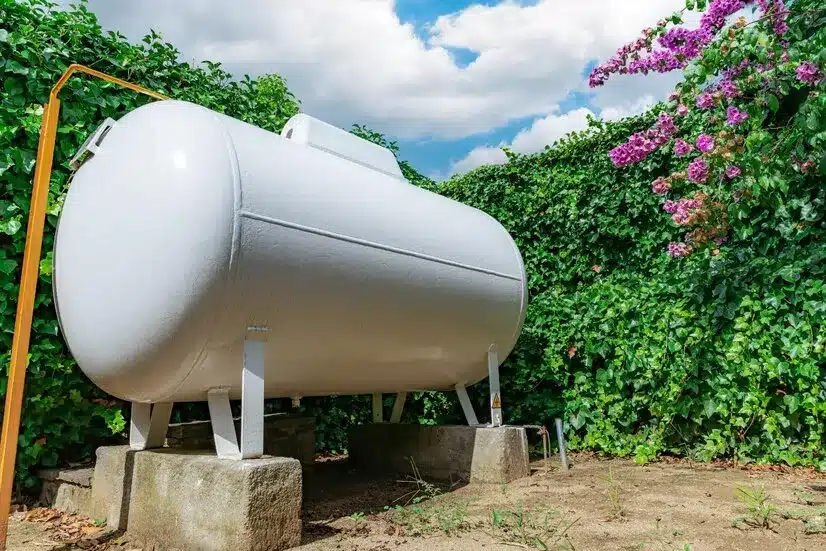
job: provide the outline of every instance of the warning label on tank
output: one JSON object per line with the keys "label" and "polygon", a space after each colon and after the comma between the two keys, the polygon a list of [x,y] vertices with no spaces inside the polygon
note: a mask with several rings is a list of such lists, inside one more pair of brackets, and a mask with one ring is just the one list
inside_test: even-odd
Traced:
{"label": "warning label on tank", "polygon": [[492,404],[492,408],[496,409],[500,409],[501,407],[501,403],[499,393],[496,393],[493,398]]}

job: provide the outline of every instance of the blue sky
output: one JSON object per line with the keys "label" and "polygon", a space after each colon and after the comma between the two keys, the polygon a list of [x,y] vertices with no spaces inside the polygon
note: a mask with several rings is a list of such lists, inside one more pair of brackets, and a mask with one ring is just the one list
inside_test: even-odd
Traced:
{"label": "blue sky", "polygon": [[522,152],[538,151],[568,132],[584,127],[588,115],[615,118],[640,111],[667,95],[676,80],[675,75],[616,79],[597,91],[587,89],[587,74],[597,61],[607,59],[620,45],[637,37],[641,29],[684,5],[684,0],[647,0],[643,2],[540,0],[278,0],[234,0],[232,10],[222,0],[88,0],[106,29],[116,29],[137,41],[152,27],[180,49],[184,57],[194,61],[205,59],[222,62],[234,75],[276,73],[284,75],[307,113],[347,129],[353,123],[365,124],[399,142],[403,156],[425,174],[440,178],[487,163],[504,162],[500,144]]}

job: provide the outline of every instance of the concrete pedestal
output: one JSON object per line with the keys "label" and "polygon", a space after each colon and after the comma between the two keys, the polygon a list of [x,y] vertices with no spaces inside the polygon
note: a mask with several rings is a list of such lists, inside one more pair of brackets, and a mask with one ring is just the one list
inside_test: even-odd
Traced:
{"label": "concrete pedestal", "polygon": [[351,427],[348,435],[350,460],[356,468],[401,474],[411,474],[410,459],[414,461],[421,475],[426,478],[456,481],[460,480],[472,483],[506,483],[530,475],[527,436],[524,428],[509,427],[432,426],[408,424],[368,424]]}
{"label": "concrete pedestal", "polygon": [[219,551],[283,550],[300,544],[301,528],[302,473],[299,461],[289,458],[267,458],[239,461],[220,459],[213,454],[165,449],[135,452],[124,446],[98,448],[92,488],[91,510],[93,518],[105,520],[110,528],[123,530],[139,539],[162,544],[164,548]]}

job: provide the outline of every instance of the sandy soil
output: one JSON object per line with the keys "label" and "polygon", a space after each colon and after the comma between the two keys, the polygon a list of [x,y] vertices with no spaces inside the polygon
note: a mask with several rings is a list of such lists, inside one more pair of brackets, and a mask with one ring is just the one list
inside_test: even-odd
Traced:
{"label": "sandy soil", "polygon": [[[553,462],[549,471],[537,463],[532,476],[505,486],[440,488],[412,480],[364,479],[348,469],[346,462],[319,465],[305,479],[304,533],[301,551],[460,551],[528,549],[700,551],[713,550],[750,551],[755,550],[826,551],[826,477],[806,471],[756,471],[674,462],[638,466],[624,460],[602,460],[577,456],[567,475]],[[10,524],[9,550],[17,551],[87,549],[140,549],[140,544],[105,534],[83,519],[50,516],[39,511],[32,522],[19,513]],[[753,494],[749,499],[740,488]]]}

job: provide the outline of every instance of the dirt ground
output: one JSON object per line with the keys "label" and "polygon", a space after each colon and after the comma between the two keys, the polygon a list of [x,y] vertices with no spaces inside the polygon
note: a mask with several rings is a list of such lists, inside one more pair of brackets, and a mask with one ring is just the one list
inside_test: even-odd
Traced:
{"label": "dirt ground", "polygon": [[[349,470],[346,461],[319,465],[305,477],[303,542],[300,551],[466,551],[512,549],[694,551],[717,550],[745,551],[762,550],[826,551],[826,477],[805,470],[747,470],[674,461],[638,466],[629,461],[574,456],[569,473],[562,473],[555,461],[548,471],[538,462],[531,477],[501,486],[438,487],[421,480],[366,479]],[[24,551],[141,549],[146,547],[95,526],[87,519],[38,510],[16,514],[10,524],[9,550]]]}

